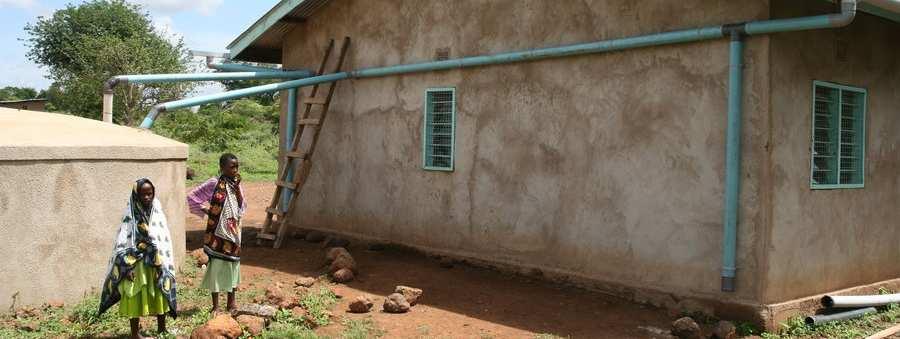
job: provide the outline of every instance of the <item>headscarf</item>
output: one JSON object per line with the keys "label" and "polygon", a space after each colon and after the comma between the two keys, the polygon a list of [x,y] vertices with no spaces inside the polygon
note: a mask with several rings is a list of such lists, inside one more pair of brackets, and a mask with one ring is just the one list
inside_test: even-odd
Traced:
{"label": "headscarf", "polygon": [[176,283],[174,273],[174,255],[171,242],[171,236],[165,215],[162,210],[160,202],[155,196],[156,192],[154,187],[154,196],[151,208],[146,208],[141,202],[139,191],[141,186],[148,184],[153,185],[149,179],[143,178],[135,182],[123,216],[115,242],[106,277],[102,289],[99,314],[103,313],[122,299],[117,285],[133,271],[138,262],[143,262],[147,268],[153,268],[157,273],[156,284],[162,292],[169,306],[168,316],[177,317],[176,290]]}
{"label": "headscarf", "polygon": [[243,206],[243,197],[240,188],[240,176],[230,177],[221,174],[209,203],[208,220],[204,240],[204,252],[211,257],[233,262],[240,261],[241,241],[241,227],[240,223],[241,215],[241,206]]}

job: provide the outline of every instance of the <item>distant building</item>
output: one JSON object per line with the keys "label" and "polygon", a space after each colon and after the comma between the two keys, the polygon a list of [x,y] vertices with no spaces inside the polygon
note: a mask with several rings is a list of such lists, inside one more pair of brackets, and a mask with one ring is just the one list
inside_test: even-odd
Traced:
{"label": "distant building", "polygon": [[29,99],[26,100],[0,101],[0,107],[10,108],[15,109],[23,110],[40,111],[46,111],[47,99]]}

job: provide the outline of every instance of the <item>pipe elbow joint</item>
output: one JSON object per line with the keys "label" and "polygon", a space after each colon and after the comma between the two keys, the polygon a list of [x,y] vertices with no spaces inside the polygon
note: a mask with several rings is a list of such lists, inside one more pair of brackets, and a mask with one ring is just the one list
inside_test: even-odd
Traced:
{"label": "pipe elbow joint", "polygon": [[842,10],[840,14],[835,14],[830,17],[833,27],[843,27],[849,25],[855,18],[857,10],[858,0],[843,0],[841,3],[841,8]]}
{"label": "pipe elbow joint", "polygon": [[104,82],[104,86],[103,91],[104,94],[111,94],[113,93],[113,89],[121,82],[121,79],[117,76],[111,78]]}

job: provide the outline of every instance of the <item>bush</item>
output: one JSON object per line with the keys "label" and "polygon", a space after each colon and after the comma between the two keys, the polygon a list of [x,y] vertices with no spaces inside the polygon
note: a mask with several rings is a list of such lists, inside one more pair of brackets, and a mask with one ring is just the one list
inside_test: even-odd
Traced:
{"label": "bush", "polygon": [[189,144],[191,148],[187,166],[195,170],[195,180],[205,180],[218,174],[218,157],[225,152],[235,153],[241,161],[241,171],[243,179],[252,181],[263,180],[274,180],[277,174],[278,128],[280,109],[277,105],[265,106],[247,99],[233,102],[223,108],[216,105],[205,105],[196,113],[186,110],[173,111],[161,118],[153,128],[156,133]]}

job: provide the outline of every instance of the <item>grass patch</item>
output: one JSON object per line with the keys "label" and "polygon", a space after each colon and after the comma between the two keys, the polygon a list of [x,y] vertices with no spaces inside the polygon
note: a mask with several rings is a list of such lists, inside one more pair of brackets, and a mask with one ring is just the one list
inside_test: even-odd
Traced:
{"label": "grass patch", "polygon": [[316,325],[321,326],[329,325],[330,319],[330,308],[336,304],[337,300],[336,296],[333,291],[326,287],[320,287],[319,289],[312,291],[303,297],[300,303],[303,308],[307,311],[310,318]]}
{"label": "grass patch", "polygon": [[384,331],[376,328],[374,322],[369,317],[364,319],[344,319],[341,324],[345,327],[340,338],[344,339],[358,339],[379,338],[384,335]]}
{"label": "grass patch", "polygon": [[766,339],[820,338],[862,338],[868,336],[893,325],[900,316],[900,305],[896,304],[892,304],[880,309],[879,313],[872,314],[856,319],[840,322],[833,322],[815,326],[807,325],[804,321],[803,317],[795,317],[782,324],[783,330],[779,333],[762,333],[762,337]]}

